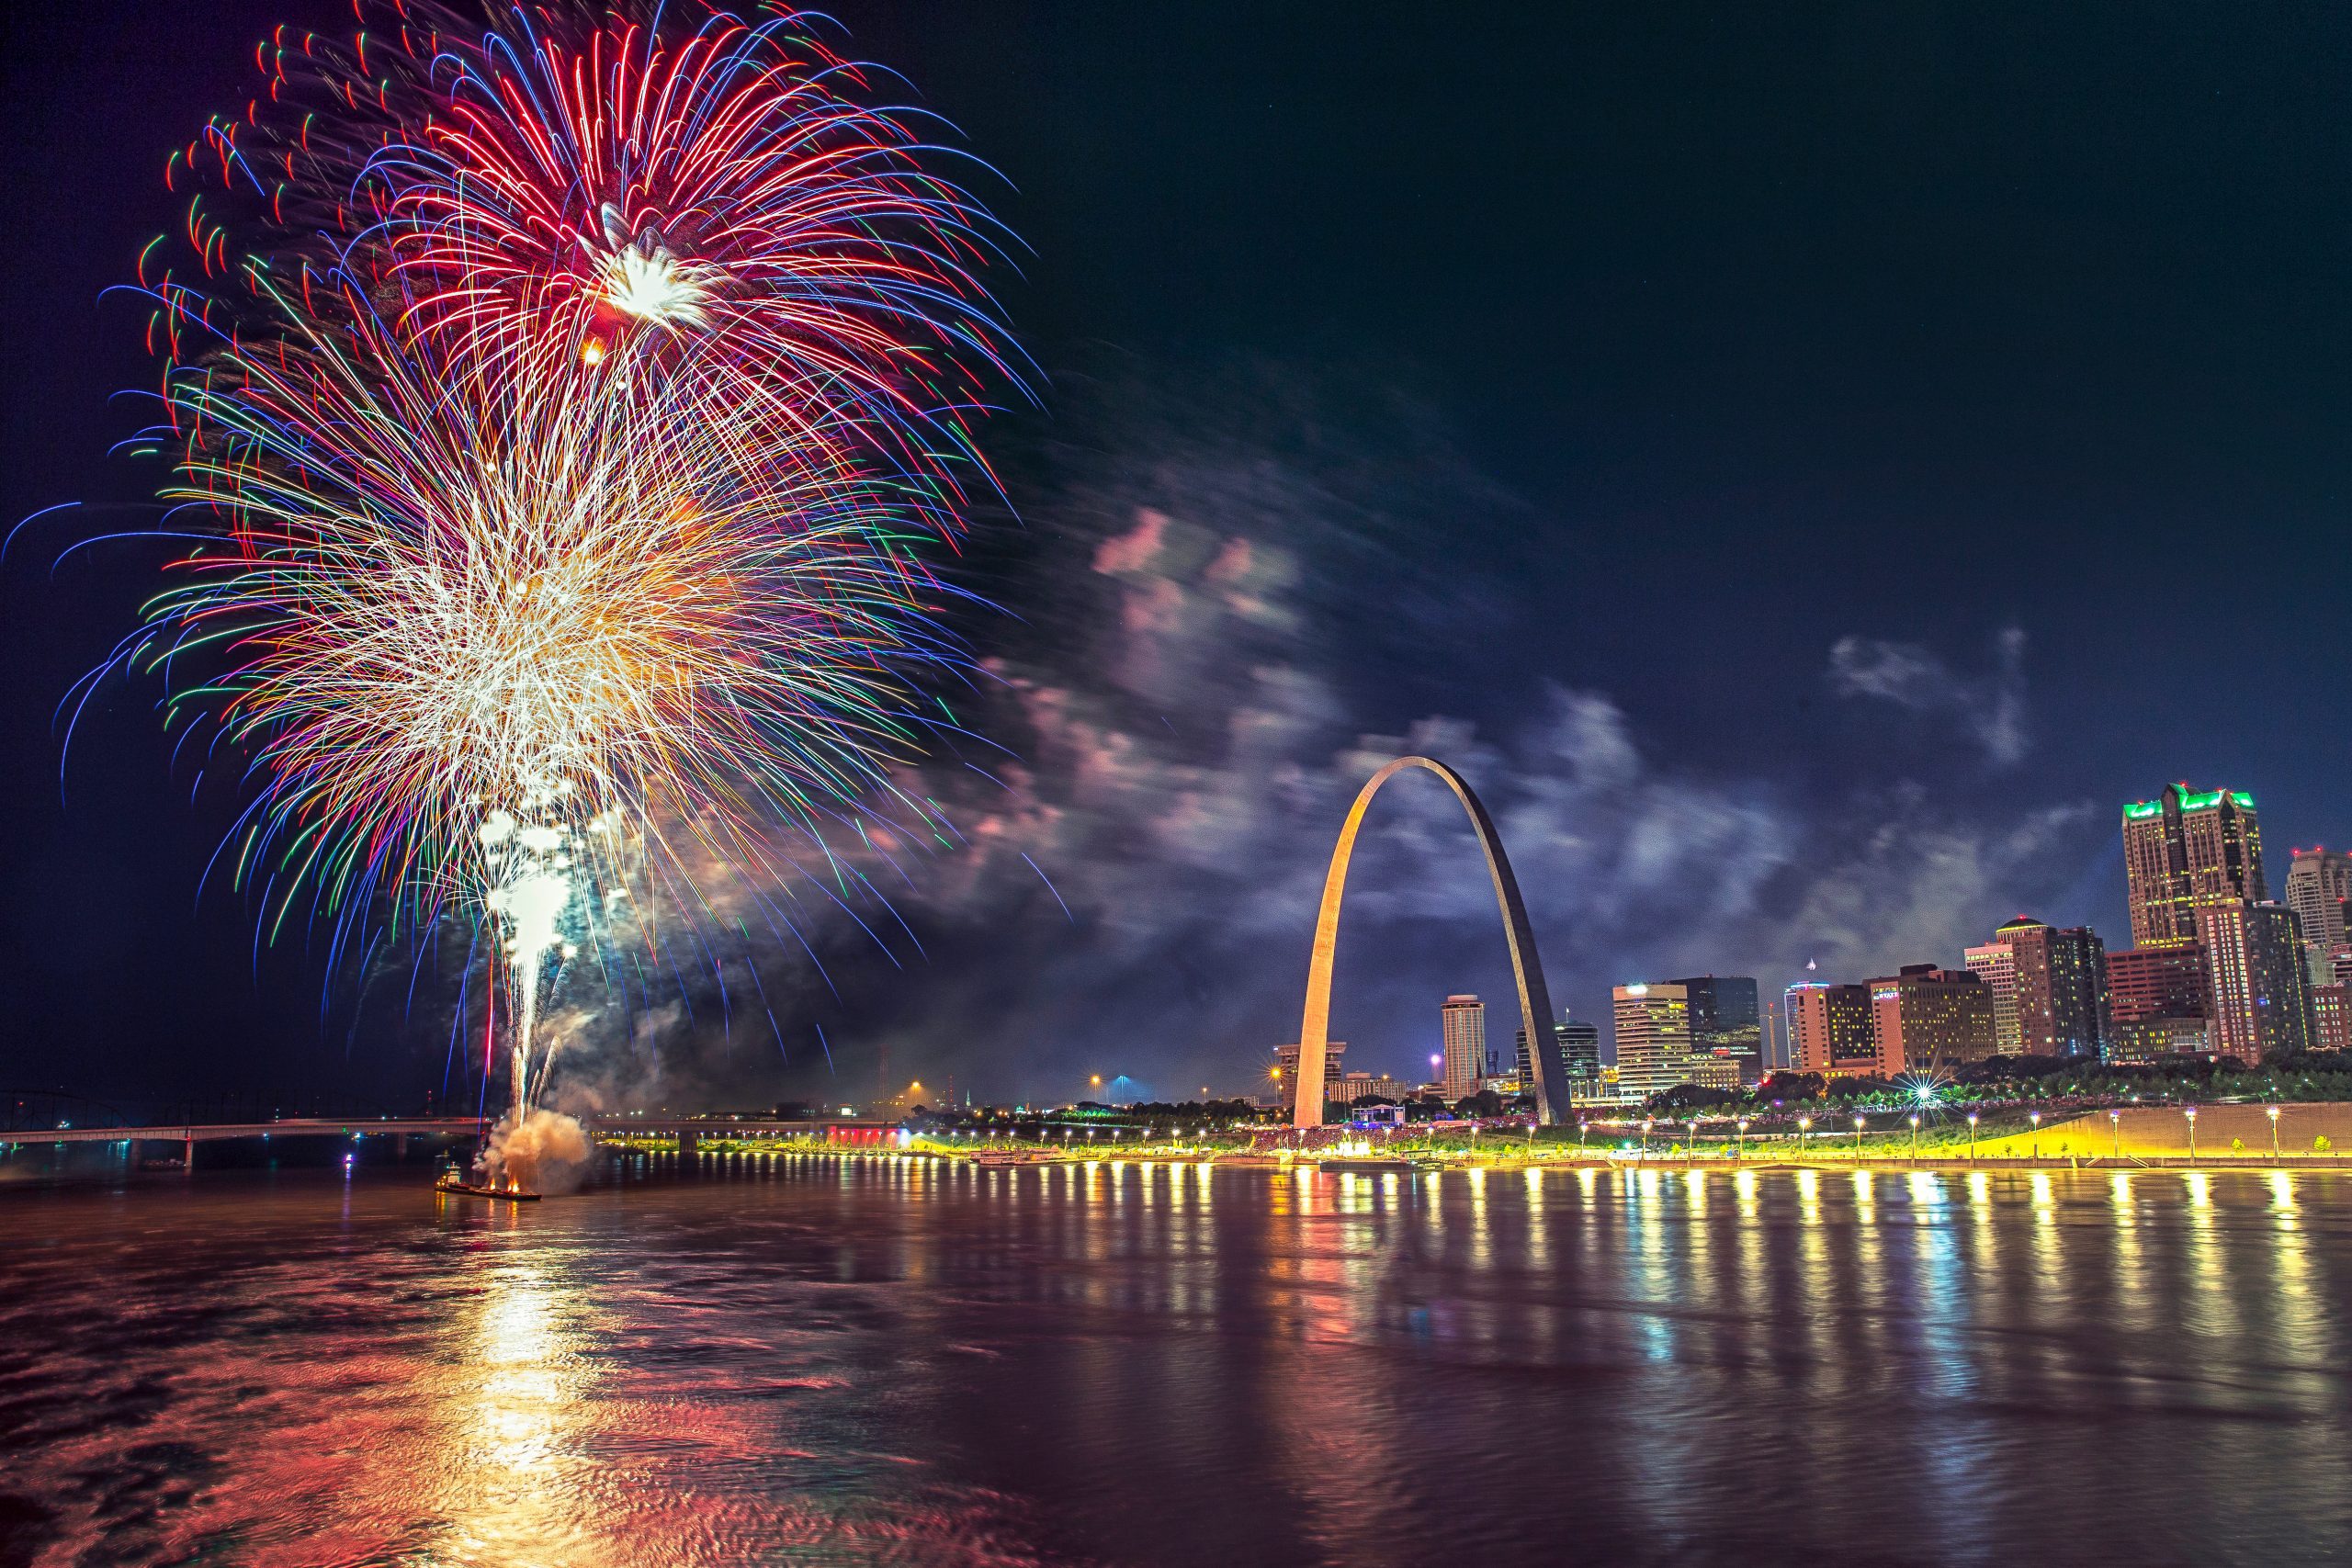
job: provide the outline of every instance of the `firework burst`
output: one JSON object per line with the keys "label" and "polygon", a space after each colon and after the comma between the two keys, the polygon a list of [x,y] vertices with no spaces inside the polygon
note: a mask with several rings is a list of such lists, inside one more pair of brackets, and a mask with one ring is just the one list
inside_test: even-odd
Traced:
{"label": "firework burst", "polygon": [[922,547],[958,533],[977,458],[965,432],[977,385],[1005,373],[1001,333],[975,279],[986,220],[957,189],[924,175],[910,135],[842,95],[863,78],[779,18],[754,28],[716,12],[685,34],[592,13],[517,12],[469,45],[446,15],[398,7],[394,37],[264,47],[271,99],[199,142],[243,208],[190,206],[188,233],[204,275],[151,279],[176,478],[165,497],[215,524],[108,665],[165,671],[175,725],[206,727],[248,761],[253,795],[233,840],[240,881],[266,888],[266,926],[324,915],[345,943],[388,910],[390,929],[418,931],[454,910],[492,921],[508,970],[516,1113],[531,1085],[533,1025],[548,971],[616,905],[642,903],[649,882],[696,899],[694,866],[775,877],[777,826],[817,839],[825,819],[876,805],[933,828],[932,808],[890,784],[935,719],[920,706],[922,671],[959,661]]}

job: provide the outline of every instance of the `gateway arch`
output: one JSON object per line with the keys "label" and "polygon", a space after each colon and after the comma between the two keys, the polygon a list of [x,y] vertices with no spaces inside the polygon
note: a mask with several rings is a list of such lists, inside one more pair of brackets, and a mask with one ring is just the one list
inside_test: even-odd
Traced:
{"label": "gateway arch", "polygon": [[1443,781],[1464,806],[1484,853],[1503,918],[1531,1061],[1535,1064],[1537,1111],[1544,1124],[1558,1124],[1569,1111],[1570,1092],[1560,1054],[1554,1043],[1552,1006],[1521,893],[1492,820],[1467,782],[1445,763],[1422,756],[1404,756],[1385,763],[1363,785],[1349,811],[1329,865],[1317,924],[1300,1032],[1294,1125],[1304,1128],[1320,1125],[1323,1120],[1330,990],[1340,909],[1351,852],[1368,807],[1384,784],[1410,767],[1425,770]]}

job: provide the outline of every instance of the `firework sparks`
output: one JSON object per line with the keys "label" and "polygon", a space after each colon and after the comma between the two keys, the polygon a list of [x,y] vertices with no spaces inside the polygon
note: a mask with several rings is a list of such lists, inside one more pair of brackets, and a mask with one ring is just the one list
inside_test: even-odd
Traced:
{"label": "firework sparks", "polygon": [[605,908],[640,902],[647,880],[692,887],[686,858],[773,876],[775,826],[817,834],[826,815],[877,798],[926,823],[932,808],[893,791],[892,770],[919,752],[921,672],[958,657],[933,617],[942,595],[920,547],[962,528],[972,388],[1004,370],[1002,338],[974,277],[987,220],[957,189],[928,175],[900,125],[841,96],[857,73],[778,20],[752,28],[719,12],[684,34],[586,14],[516,13],[471,45],[450,18],[400,6],[385,34],[263,50],[273,103],[326,102],[343,112],[216,125],[199,148],[254,207],[249,237],[192,201],[188,227],[208,285],[166,274],[153,282],[177,477],[166,499],[220,521],[220,537],[190,552],[110,665],[165,670],[174,724],[210,724],[250,761],[254,792],[237,835],[240,880],[263,887],[271,931],[305,906],[339,924],[419,929],[455,910],[491,919],[507,972],[515,1117],[546,1075],[532,1051],[541,999]]}

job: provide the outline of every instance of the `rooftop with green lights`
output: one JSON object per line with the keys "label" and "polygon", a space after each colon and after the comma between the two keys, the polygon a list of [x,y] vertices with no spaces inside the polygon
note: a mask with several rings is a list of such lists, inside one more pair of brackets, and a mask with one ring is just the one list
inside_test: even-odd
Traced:
{"label": "rooftop with green lights", "polygon": [[[2217,790],[2201,794],[2178,791],[2180,808],[2184,813],[2210,809],[2218,806],[2227,797],[2241,808],[2253,809],[2256,804],[2250,793]],[[2123,817],[2126,821],[2143,820],[2157,817],[2163,812],[2161,796],[2158,800],[2126,804],[2123,808]]]}

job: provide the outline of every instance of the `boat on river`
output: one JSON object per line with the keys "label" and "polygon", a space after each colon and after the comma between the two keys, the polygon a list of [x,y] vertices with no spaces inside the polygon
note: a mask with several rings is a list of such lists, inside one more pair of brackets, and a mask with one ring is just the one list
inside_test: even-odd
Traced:
{"label": "boat on river", "polygon": [[436,1192],[475,1196],[498,1201],[516,1202],[540,1201],[542,1194],[512,1184],[497,1185],[468,1181],[453,1159],[446,1165],[435,1185]]}

